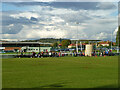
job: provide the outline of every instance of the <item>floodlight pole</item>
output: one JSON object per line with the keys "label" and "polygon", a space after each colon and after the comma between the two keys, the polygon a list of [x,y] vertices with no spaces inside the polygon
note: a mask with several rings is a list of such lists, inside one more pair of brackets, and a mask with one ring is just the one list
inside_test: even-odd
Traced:
{"label": "floodlight pole", "polygon": [[[78,54],[78,42],[76,39],[76,51]],[[76,22],[77,26],[77,38],[78,40],[78,24],[80,23]]]}
{"label": "floodlight pole", "polygon": [[78,41],[76,39],[76,51],[78,54]]}
{"label": "floodlight pole", "polygon": [[81,50],[82,52],[82,44],[80,40]]}
{"label": "floodlight pole", "polygon": [[112,29],[111,31],[111,51],[112,49]]}
{"label": "floodlight pole", "polygon": [[39,44],[39,55],[40,53],[40,42]]}

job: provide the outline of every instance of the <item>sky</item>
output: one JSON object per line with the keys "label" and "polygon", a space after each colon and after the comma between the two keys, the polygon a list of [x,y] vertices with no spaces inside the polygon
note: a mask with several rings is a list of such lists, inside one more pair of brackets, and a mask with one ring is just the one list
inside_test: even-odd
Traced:
{"label": "sky", "polygon": [[70,1],[70,0],[66,2],[62,2],[62,0],[55,1],[51,0],[46,0],[50,2],[42,2],[42,0],[31,0],[28,2],[24,0],[20,0],[16,3],[15,0],[4,0],[4,2],[2,2],[2,9],[0,15],[2,18],[1,20],[2,24],[0,27],[2,27],[2,31],[0,33],[2,37],[2,39],[11,40],[22,40],[46,38],[58,38],[77,39],[85,39],[104,40],[110,40],[111,42],[111,34],[112,36],[112,41],[115,41],[116,33],[118,29],[118,15],[119,17],[118,8],[118,3],[116,2],[112,2],[113,0],[109,2],[104,2],[107,0],[103,0],[103,2],[99,0],[96,1],[98,2],[84,2],[76,0],[76,2]]}

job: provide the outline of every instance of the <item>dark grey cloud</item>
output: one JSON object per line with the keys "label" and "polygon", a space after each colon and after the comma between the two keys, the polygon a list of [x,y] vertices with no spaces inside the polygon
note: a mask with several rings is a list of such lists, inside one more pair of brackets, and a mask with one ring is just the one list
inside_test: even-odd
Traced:
{"label": "dark grey cloud", "polygon": [[97,2],[91,3],[93,2],[52,2],[54,3],[50,3],[49,7],[50,6],[57,8],[65,8],[75,10],[86,9],[84,10],[92,9],[92,10],[96,9],[96,5],[99,4]]}
{"label": "dark grey cloud", "polygon": [[[52,1],[57,2],[118,2],[120,0],[108,0],[110,1],[106,0],[46,0],[44,1],[50,2],[54,2]],[[16,0],[18,1],[14,0],[5,0],[1,2],[31,2],[29,1],[36,2],[37,1],[38,2],[42,1],[43,3],[44,0]]]}
{"label": "dark grey cloud", "polygon": [[63,8],[75,10],[81,10],[79,9],[90,10],[96,10],[100,9],[104,10],[107,9],[105,10],[110,9],[115,9],[116,7],[113,3],[109,2],[14,2],[10,3],[9,1],[9,4],[11,4],[15,5],[19,7],[26,6],[32,6],[30,5],[35,6],[50,6],[56,8]]}
{"label": "dark grey cloud", "polygon": [[32,16],[30,20],[34,21],[38,21],[38,19],[34,17],[33,18]]}
{"label": "dark grey cloud", "polygon": [[36,0],[2,0],[2,2],[27,2],[34,1]]}
{"label": "dark grey cloud", "polygon": [[[30,19],[23,17],[16,18],[12,17],[10,17],[10,15],[16,13],[14,12],[15,13],[11,12],[13,13],[9,12],[3,12],[2,17],[2,33],[5,34],[15,34],[21,31],[23,27],[23,25],[30,25],[38,23],[34,21],[37,21],[37,18],[33,17],[30,18],[32,19]],[[9,27],[7,26],[12,25],[14,26]],[[19,14],[18,11],[17,13]]]}
{"label": "dark grey cloud", "polygon": [[3,2],[3,4],[9,4],[14,5],[19,7],[28,6],[49,6],[50,4],[50,2]]}
{"label": "dark grey cloud", "polygon": [[54,3],[50,3],[50,7],[51,6],[58,8],[69,8],[74,10],[78,10],[82,9],[87,10],[92,10],[105,9],[113,9],[117,7],[113,4],[109,2],[52,2]]}
{"label": "dark grey cloud", "polygon": [[3,26],[2,29],[2,34],[16,34],[20,32],[23,27],[21,24],[13,24],[13,26],[9,27]]}
{"label": "dark grey cloud", "polygon": [[[2,25],[5,26],[3,25],[16,24],[35,24],[37,23],[33,22],[33,20],[28,19],[24,17],[14,18],[9,16],[12,15],[10,14],[15,14],[15,11],[14,13],[12,13],[9,11],[7,12],[2,12]],[[16,15],[18,13],[19,15],[18,11],[17,13],[16,11]],[[32,17],[32,18],[36,19],[33,17]]]}
{"label": "dark grey cloud", "polygon": [[30,24],[35,24],[35,23],[28,19],[23,17],[21,17],[18,19],[10,17],[3,17],[2,20],[2,25],[4,26],[5,25],[14,24],[14,23],[27,25]]}

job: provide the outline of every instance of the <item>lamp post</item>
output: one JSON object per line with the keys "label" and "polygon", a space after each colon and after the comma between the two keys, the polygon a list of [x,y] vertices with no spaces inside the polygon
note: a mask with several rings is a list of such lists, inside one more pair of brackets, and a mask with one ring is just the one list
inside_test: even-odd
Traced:
{"label": "lamp post", "polygon": [[80,40],[81,50],[82,52],[82,44]]}
{"label": "lamp post", "polygon": [[40,42],[39,44],[39,55],[40,53]]}
{"label": "lamp post", "polygon": [[112,29],[111,31],[111,51],[112,49]]}
{"label": "lamp post", "polygon": [[76,51],[78,54],[78,41],[76,41]]}
{"label": "lamp post", "polygon": [[[78,54],[78,41],[77,39],[76,42],[76,51]],[[77,38],[78,40],[78,26],[79,22],[76,22],[77,26]]]}

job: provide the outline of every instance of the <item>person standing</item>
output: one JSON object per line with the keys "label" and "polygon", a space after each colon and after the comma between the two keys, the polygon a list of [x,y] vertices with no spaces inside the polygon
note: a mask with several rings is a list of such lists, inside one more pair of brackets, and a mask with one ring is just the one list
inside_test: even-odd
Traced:
{"label": "person standing", "polygon": [[59,52],[59,58],[61,56],[61,52]]}

